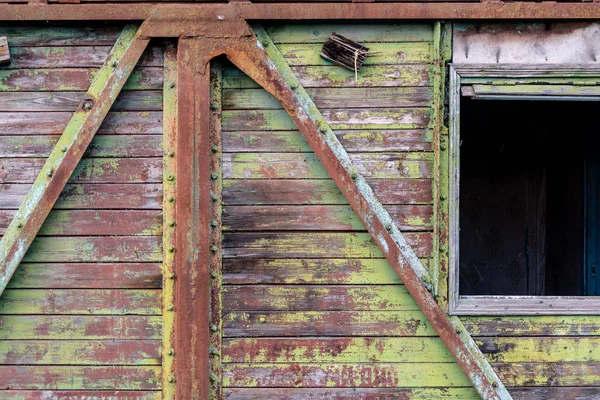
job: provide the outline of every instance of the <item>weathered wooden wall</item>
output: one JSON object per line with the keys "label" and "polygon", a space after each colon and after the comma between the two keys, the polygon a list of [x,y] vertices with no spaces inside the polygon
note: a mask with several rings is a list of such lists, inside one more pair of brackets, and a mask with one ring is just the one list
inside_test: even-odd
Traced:
{"label": "weathered wooden wall", "polygon": [[[131,77],[100,130],[0,300],[0,390],[1,399],[75,398],[79,399],[95,397],[159,399],[160,395],[162,319],[161,315],[162,153],[162,46],[157,43],[150,47]],[[0,232],[4,231],[69,119],[81,101],[95,71],[104,61],[122,27],[64,25],[58,26],[0,27],[0,36],[8,35],[13,62],[0,70]]]}

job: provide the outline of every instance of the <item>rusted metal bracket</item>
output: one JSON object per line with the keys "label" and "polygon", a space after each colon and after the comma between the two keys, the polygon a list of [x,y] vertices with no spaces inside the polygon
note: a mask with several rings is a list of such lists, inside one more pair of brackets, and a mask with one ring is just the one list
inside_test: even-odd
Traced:
{"label": "rusted metal bracket", "polygon": [[5,233],[0,242],[0,295],[1,295],[63,189],[129,76],[148,44],[149,39],[140,37],[136,26],[125,27],[103,65],[92,82],[85,99],[72,117]]}

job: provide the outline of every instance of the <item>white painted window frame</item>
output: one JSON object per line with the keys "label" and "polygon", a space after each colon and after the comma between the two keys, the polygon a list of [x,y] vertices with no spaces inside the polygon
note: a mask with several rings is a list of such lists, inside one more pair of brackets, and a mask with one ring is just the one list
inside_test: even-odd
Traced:
{"label": "white painted window frame", "polygon": [[449,145],[449,245],[449,314],[454,315],[600,315],[600,296],[539,296],[459,295],[459,197],[460,175],[460,110],[461,82],[465,78],[487,81],[504,82],[508,84],[521,78],[536,78],[536,83],[545,84],[552,83],[555,78],[573,79],[574,87],[584,78],[588,83],[595,80],[600,86],[600,68],[588,65],[563,65],[461,64],[450,64],[449,110],[450,120]]}

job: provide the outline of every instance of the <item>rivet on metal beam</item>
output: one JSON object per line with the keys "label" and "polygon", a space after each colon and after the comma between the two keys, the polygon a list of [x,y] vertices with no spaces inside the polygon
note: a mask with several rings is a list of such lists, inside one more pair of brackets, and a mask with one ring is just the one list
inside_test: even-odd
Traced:
{"label": "rivet on metal beam", "polygon": [[460,335],[462,332],[462,330],[458,328],[456,329],[456,333]]}
{"label": "rivet on metal beam", "polygon": [[174,154],[176,154],[172,151],[170,151],[166,154],[170,157],[174,157]]}
{"label": "rivet on metal beam", "polygon": [[218,330],[218,329],[217,325],[212,324],[210,328],[211,332],[217,332]]}
{"label": "rivet on metal beam", "polygon": [[111,64],[112,69],[113,68],[116,68],[117,66],[117,62],[115,61],[114,60]]}
{"label": "rivet on metal beam", "polygon": [[358,179],[358,174],[356,172],[352,172],[354,173],[351,173],[351,179],[354,180]]}
{"label": "rivet on metal beam", "polygon": [[327,133],[327,127],[323,126],[320,128],[320,132],[323,134]]}
{"label": "rivet on metal beam", "polygon": [[173,279],[175,278],[175,274],[173,273],[169,273],[168,276],[169,279]]}
{"label": "rivet on metal beam", "polygon": [[390,234],[392,230],[392,226],[391,224],[387,224],[386,227],[387,232],[390,232]]}
{"label": "rivet on metal beam", "polygon": [[170,82],[168,86],[170,88],[174,88],[175,87],[175,83],[174,82]]}
{"label": "rivet on metal beam", "polygon": [[269,42],[266,42],[262,43],[263,48],[268,48],[269,46]]}
{"label": "rivet on metal beam", "polygon": [[447,149],[447,146],[445,145],[441,145],[440,148],[443,152],[444,151]]}
{"label": "rivet on metal beam", "polygon": [[211,373],[210,372],[209,377],[210,381],[213,382],[213,383],[217,381],[217,378],[215,374]]}
{"label": "rivet on metal beam", "polygon": [[83,101],[82,108],[85,110],[91,110],[94,104],[94,100],[92,99],[86,99]]}
{"label": "rivet on metal beam", "polygon": [[169,253],[173,253],[175,250],[175,248],[171,246],[172,247],[168,247],[168,251]]}
{"label": "rivet on metal beam", "polygon": [[210,346],[209,350],[211,355],[216,356],[220,353],[219,352],[217,348],[213,346]]}
{"label": "rivet on metal beam", "polygon": [[218,226],[218,222],[215,220],[211,220],[210,222],[210,226],[214,228]]}
{"label": "rivet on metal beam", "polygon": [[46,173],[46,174],[48,177],[52,177],[53,176],[53,172],[52,170],[48,170]]}
{"label": "rivet on metal beam", "polygon": [[173,356],[174,354],[174,349],[169,349],[167,352],[168,355]]}
{"label": "rivet on metal beam", "polygon": [[216,279],[218,277],[218,273],[216,271],[212,271],[211,274],[211,278]]}
{"label": "rivet on metal beam", "polygon": [[220,149],[216,146],[214,144],[211,148],[212,153],[217,153],[219,150]]}
{"label": "rivet on metal beam", "polygon": [[63,153],[67,152],[68,148],[65,146],[61,148],[61,150]]}
{"label": "rivet on metal beam", "polygon": [[215,111],[219,109],[219,104],[214,102],[210,104],[210,106],[211,110]]}
{"label": "rivet on metal beam", "polygon": [[174,311],[174,307],[173,305],[169,305],[167,308],[167,311]]}
{"label": "rivet on metal beam", "polygon": [[168,382],[170,383],[174,383],[175,382],[175,378],[172,376],[168,378]]}
{"label": "rivet on metal beam", "polygon": [[218,251],[218,247],[214,245],[210,247],[210,251],[213,253],[216,253]]}
{"label": "rivet on metal beam", "polygon": [[445,195],[441,195],[440,198],[440,200],[446,200],[447,197]]}
{"label": "rivet on metal beam", "polygon": [[170,174],[169,176],[168,174],[167,180],[170,181],[174,181],[175,177],[174,175]]}
{"label": "rivet on metal beam", "polygon": [[294,91],[297,89],[297,85],[293,84],[291,86],[290,84],[290,89]]}
{"label": "rivet on metal beam", "polygon": [[448,248],[444,245],[443,245],[441,246],[440,247],[440,251],[445,252],[447,249]]}
{"label": "rivet on metal beam", "polygon": [[212,172],[210,176],[212,180],[217,180],[219,176],[218,173],[214,172]]}
{"label": "rivet on metal beam", "polygon": [[174,196],[168,196],[167,199],[168,202],[174,202],[175,199]]}
{"label": "rivet on metal beam", "polygon": [[169,221],[167,224],[169,227],[174,227],[176,223],[174,220]]}
{"label": "rivet on metal beam", "polygon": [[18,229],[19,227],[19,229],[23,227],[23,223],[22,222],[18,222],[16,226]]}
{"label": "rivet on metal beam", "polygon": [[219,200],[219,197],[213,194],[210,195],[211,201],[216,202]]}

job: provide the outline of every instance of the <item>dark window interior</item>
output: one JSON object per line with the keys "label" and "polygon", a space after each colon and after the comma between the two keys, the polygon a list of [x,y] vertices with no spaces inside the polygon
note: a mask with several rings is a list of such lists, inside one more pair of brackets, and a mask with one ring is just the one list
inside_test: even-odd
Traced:
{"label": "dark window interior", "polygon": [[595,286],[597,235],[596,211],[597,197],[600,131],[595,123],[600,113],[600,102],[568,101],[473,100],[463,97],[461,101],[460,152],[460,209],[459,294],[464,295],[596,295]]}

